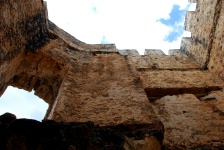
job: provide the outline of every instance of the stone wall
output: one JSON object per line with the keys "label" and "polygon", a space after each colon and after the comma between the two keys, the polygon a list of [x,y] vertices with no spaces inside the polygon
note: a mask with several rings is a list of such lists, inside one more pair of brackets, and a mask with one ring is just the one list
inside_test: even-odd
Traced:
{"label": "stone wall", "polygon": [[216,0],[212,1],[208,0],[198,0],[192,2],[197,2],[196,11],[186,13],[185,28],[186,30],[191,32],[192,37],[188,38],[183,38],[181,45],[181,51],[185,53],[189,56],[193,58],[200,64],[203,69],[208,69],[221,77],[224,77],[223,70],[223,55],[222,51],[223,51],[222,45],[223,41],[223,25],[222,27],[223,19],[224,7],[223,0]]}
{"label": "stone wall", "polygon": [[199,0],[197,3],[196,11],[186,13],[185,29],[191,32],[191,38],[183,38],[181,46],[181,50],[188,55],[194,58],[203,68],[207,68],[208,61],[214,36],[214,33],[216,29],[217,18],[219,13],[220,0],[216,0],[212,1],[208,0],[202,0],[204,1]]}
{"label": "stone wall", "polygon": [[[0,56],[0,94],[2,95],[7,86],[12,85],[30,91],[34,89],[36,95],[42,98],[50,105],[44,121],[53,120],[55,124],[65,124],[69,122],[91,122],[104,128],[114,129],[110,131],[105,129],[106,134],[121,134],[123,138],[119,149],[168,149],[198,149],[209,148],[218,149],[223,148],[224,136],[223,118],[224,108],[223,78],[222,45],[222,19],[224,15],[222,0],[211,1],[207,0],[197,0],[197,12],[189,12],[186,16],[186,29],[192,32],[192,38],[183,38],[180,50],[170,50],[169,55],[165,55],[161,50],[146,50],[144,55],[139,55],[136,50],[128,50],[118,51],[113,43],[104,45],[99,44],[91,45],[80,41],[67,33],[48,20],[45,4],[42,0],[23,1],[5,0],[0,3],[1,8],[0,15],[2,19],[0,23]],[[93,123],[90,128],[95,131]],[[79,133],[74,132],[74,136]],[[12,141],[17,140],[17,136]]]}
{"label": "stone wall", "polygon": [[7,82],[13,77],[16,72],[16,69],[27,51],[36,51],[41,48],[44,44],[48,42],[47,33],[48,32],[46,24],[45,8],[43,4],[43,1],[39,0],[33,0],[29,1],[23,0],[5,0],[0,2],[1,11],[0,14],[1,21],[0,24],[0,39],[1,43],[0,48],[0,68],[1,72],[0,85],[0,95],[2,94],[7,86]]}
{"label": "stone wall", "polygon": [[211,50],[209,59],[208,64],[208,69],[215,74],[221,75],[220,76],[220,77],[224,78],[224,69],[223,60],[224,56],[223,41],[224,40],[223,36],[224,34],[223,27],[224,15],[223,17],[224,11],[224,3],[223,1],[219,1],[217,8],[218,10],[216,16],[216,25],[215,30],[213,34],[213,40],[211,44]]}

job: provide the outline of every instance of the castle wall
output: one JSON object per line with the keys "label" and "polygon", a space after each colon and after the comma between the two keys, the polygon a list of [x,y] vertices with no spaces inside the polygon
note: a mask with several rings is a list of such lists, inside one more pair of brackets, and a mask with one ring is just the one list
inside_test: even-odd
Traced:
{"label": "castle wall", "polygon": [[210,52],[211,50],[211,46],[213,39],[213,35],[215,31],[217,14],[219,4],[219,0],[209,1],[211,0],[198,0],[197,2],[197,6],[196,11],[186,13],[185,29],[191,32],[191,38],[183,38],[182,41],[181,46],[181,50],[188,55],[196,60],[203,68],[207,68],[208,61]]}
{"label": "castle wall", "polygon": [[224,142],[222,138],[224,133],[223,123],[224,123],[223,117],[224,107],[223,96],[224,96],[223,92],[213,92],[208,96],[199,100],[195,95],[189,94],[180,95],[166,96],[156,101],[153,105],[154,110],[164,124],[165,128],[164,140],[164,144],[167,149],[204,149],[202,148],[209,149],[216,149],[218,150],[223,148],[223,142]]}
{"label": "castle wall", "polygon": [[42,1],[38,0],[33,0],[29,1],[23,0],[6,0],[0,2],[1,11],[0,12],[0,16],[1,20],[0,25],[0,42],[1,40],[0,49],[0,95],[2,94],[7,86],[7,83],[13,76],[19,63],[23,58],[26,51],[34,51],[39,49],[43,44],[47,42],[46,36],[47,30],[46,26],[45,9]]}
{"label": "castle wall", "polygon": [[[127,57],[128,61],[128,63],[132,66],[133,66],[138,70],[195,70],[200,69],[200,65],[191,58],[186,55],[181,53],[177,53],[173,55],[166,55],[160,50],[155,50],[147,49],[149,50],[145,50],[145,55],[139,55],[137,51],[135,50],[120,50],[119,52],[126,57]],[[181,50],[175,50],[178,52]]]}
{"label": "castle wall", "polygon": [[215,74],[221,75],[220,76],[220,77],[224,78],[224,67],[223,63],[224,55],[224,50],[223,46],[224,38],[223,24],[224,20],[224,3],[223,1],[219,1],[219,5],[217,7],[218,10],[216,16],[216,24],[215,31],[213,35],[213,39],[211,47],[212,47],[211,51],[208,65],[208,69]]}
{"label": "castle wall", "polygon": [[[0,15],[3,18],[0,23],[1,56],[0,61],[0,94],[2,94],[7,86],[12,85],[30,91],[34,89],[36,94],[50,104],[45,120],[51,119],[57,122],[86,122],[91,121],[98,125],[112,128],[117,132],[122,132],[127,138],[126,149],[140,149],[146,149],[150,143],[160,143],[153,149],[160,149],[164,140],[164,147],[179,149],[183,148],[208,147],[213,148],[222,146],[224,133],[223,123],[224,101],[223,89],[224,83],[220,76],[223,77],[222,46],[223,33],[222,24],[224,13],[222,0],[197,0],[197,12],[189,12],[186,17],[186,29],[192,32],[192,38],[183,38],[180,50],[171,50],[169,56],[158,50],[146,50],[144,55],[139,55],[137,51],[133,50],[118,51],[113,43],[104,45],[98,44],[91,45],[80,41],[59,28],[47,19],[44,3],[40,0],[24,1],[8,0],[0,3],[1,8]],[[141,138],[136,138],[139,133]]]}

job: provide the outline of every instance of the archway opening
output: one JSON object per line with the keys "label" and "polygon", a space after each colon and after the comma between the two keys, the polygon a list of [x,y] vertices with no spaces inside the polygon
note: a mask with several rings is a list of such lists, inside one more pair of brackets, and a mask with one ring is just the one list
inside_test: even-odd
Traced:
{"label": "archway opening", "polygon": [[0,115],[5,114],[3,113],[9,112],[16,115],[18,119],[19,118],[23,118],[34,119],[39,121],[43,120],[47,110],[49,106],[43,99],[41,99],[35,95],[34,96],[34,91],[30,92],[20,89],[10,86],[8,86],[8,87],[4,93],[0,98]]}

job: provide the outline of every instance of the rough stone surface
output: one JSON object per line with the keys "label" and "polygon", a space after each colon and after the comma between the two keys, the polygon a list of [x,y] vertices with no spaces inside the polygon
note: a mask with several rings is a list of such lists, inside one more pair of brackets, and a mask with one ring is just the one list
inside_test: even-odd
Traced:
{"label": "rough stone surface", "polygon": [[224,86],[224,82],[217,76],[214,76],[211,72],[207,71],[180,71],[160,70],[154,70],[152,71],[141,71],[139,74],[141,80],[144,88],[190,88],[208,87],[206,88],[213,87],[217,87],[221,88]]}
{"label": "rough stone surface", "polygon": [[224,144],[224,139],[221,137],[224,137],[224,118],[223,120],[224,111],[223,107],[224,103],[224,99],[217,99],[219,98],[209,99],[201,101],[191,94],[184,94],[186,95],[172,96],[167,96],[162,98],[158,100],[153,103],[153,107],[156,113],[164,124],[165,128],[164,145],[167,149],[196,149],[198,146],[198,149],[215,149],[223,149],[224,147],[223,142]]}
{"label": "rough stone surface", "polygon": [[189,12],[186,16],[186,29],[192,32],[192,38],[183,38],[180,50],[171,50],[169,55],[164,55],[160,50],[146,50],[145,55],[141,55],[135,50],[118,51],[113,43],[104,45],[98,44],[91,45],[80,41],[59,28],[47,19],[46,3],[40,0],[5,0],[0,2],[0,96],[4,93],[5,89],[10,85],[29,91],[34,90],[36,95],[44,99],[50,105],[43,122],[23,119],[18,121],[13,115],[6,114],[0,117],[0,149],[39,149],[123,149],[127,150],[166,149],[224,149],[224,138],[223,119],[224,106],[223,57],[222,47],[223,39],[223,19],[224,13],[223,0],[189,0],[197,3],[197,12]]}
{"label": "rough stone surface", "polygon": [[154,53],[155,54],[143,55],[129,55],[127,56],[128,62],[131,66],[136,66],[134,67],[138,70],[165,70],[163,69],[170,70],[185,70],[196,69],[200,69],[201,67],[198,63],[193,60],[186,55],[185,54],[169,55],[161,55],[160,52]]}
{"label": "rough stone surface", "polygon": [[224,18],[224,2],[222,1],[220,1],[219,6],[217,9],[219,9],[219,14],[217,14],[217,23],[215,29],[216,29],[213,36],[214,36],[213,39],[214,37],[211,47],[212,48],[211,50],[208,67],[209,70],[215,74],[217,74],[224,78],[224,67],[223,63],[224,55],[224,49],[223,44],[224,40],[223,36],[224,36],[223,24]]}
{"label": "rough stone surface", "polygon": [[[146,124],[150,125],[157,124],[158,120],[153,111],[145,93],[140,81],[132,72],[132,71],[128,66],[124,58],[117,54],[98,54],[93,57],[86,55],[81,64],[76,57],[81,57],[77,54],[72,57],[74,57],[72,65],[76,65],[67,74],[64,80],[57,99],[54,104],[54,108],[48,118],[60,121],[70,122],[75,120],[83,122],[90,120],[94,120],[94,122],[102,126],[124,124]],[[84,64],[86,67],[83,68]]]}
{"label": "rough stone surface", "polygon": [[128,49],[126,50],[119,50],[119,52],[120,54],[125,56],[128,55],[139,55],[138,51],[134,49]]}
{"label": "rough stone surface", "polygon": [[187,53],[191,56],[199,63],[205,68],[207,64],[208,58],[208,56],[211,50],[211,44],[213,40],[213,35],[215,31],[217,13],[219,4],[219,2],[223,0],[212,0],[214,1],[208,0],[198,0],[197,3],[197,7],[195,12],[188,12],[186,15],[185,28],[186,30],[191,32],[192,37],[191,38],[183,39],[181,49]]}
{"label": "rough stone surface", "polygon": [[211,73],[207,71],[175,71],[165,70],[162,70],[158,71],[142,71],[139,73],[140,79],[149,99],[155,99],[160,98],[167,95],[174,95],[183,94],[187,93],[194,94],[198,97],[201,97],[206,95],[211,91],[217,91],[221,90],[224,85],[224,83],[217,75],[216,77]]}
{"label": "rough stone surface", "polygon": [[177,55],[182,54],[182,51],[179,49],[170,49],[168,53],[170,55]]}
{"label": "rough stone surface", "polygon": [[146,49],[144,53],[144,55],[165,55],[163,51],[162,50],[150,49]]}
{"label": "rough stone surface", "polygon": [[[157,131],[159,133],[150,134],[150,131],[145,133],[144,131],[138,130],[133,131],[131,128],[126,128],[126,130],[122,130],[126,127],[119,126],[115,128],[107,127],[101,127],[96,125],[92,122],[88,122],[80,123],[82,122],[59,123],[50,120],[41,122],[33,120],[25,119],[15,119],[10,122],[5,122],[6,118],[10,118],[5,115],[0,116],[0,122],[3,122],[0,125],[0,146],[1,150],[23,150],[27,149],[38,150],[47,150],[51,149],[58,150],[83,150],[87,149],[92,150],[92,149],[103,150],[130,150],[138,148],[149,149],[156,150],[161,148],[161,144],[163,137],[163,132]],[[14,116],[11,113],[10,116]],[[162,134],[161,138],[159,134]],[[9,114],[6,115],[9,116]]]}
{"label": "rough stone surface", "polygon": [[42,47],[46,43],[48,42],[47,33],[48,32],[46,24],[45,8],[41,0],[32,0],[28,1],[24,0],[5,0],[0,2],[1,11],[0,12],[0,59],[0,71],[1,69],[0,78],[1,82],[0,83],[0,95],[2,94],[7,86],[8,80],[15,74],[15,70],[22,59],[23,56],[26,51],[35,51]]}

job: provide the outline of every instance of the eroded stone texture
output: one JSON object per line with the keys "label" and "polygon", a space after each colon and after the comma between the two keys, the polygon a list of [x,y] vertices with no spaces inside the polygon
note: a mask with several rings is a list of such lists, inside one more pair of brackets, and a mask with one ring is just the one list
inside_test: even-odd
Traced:
{"label": "eroded stone texture", "polygon": [[180,71],[160,70],[151,71],[153,70],[149,71],[143,71],[139,72],[139,75],[142,82],[142,84],[147,94],[149,99],[153,99],[160,98],[167,95],[175,95],[187,93],[195,94],[198,97],[204,96],[208,94],[210,91],[214,91],[221,90],[224,85],[224,83],[217,75],[216,77],[211,73],[208,71]]}
{"label": "eroded stone texture", "polygon": [[213,99],[201,101],[193,95],[189,94],[184,95],[174,96],[167,96],[162,98],[158,100],[153,103],[153,107],[156,113],[160,118],[164,124],[165,128],[165,132],[164,145],[167,149],[202,149],[207,147],[207,149],[223,149],[224,138],[222,138],[224,135],[224,126],[223,128],[224,121],[224,117],[223,113],[224,111],[223,107],[218,107],[224,105],[224,99]]}
{"label": "eroded stone texture", "polygon": [[46,22],[45,9],[42,0],[33,0],[29,1],[23,0],[5,0],[0,2],[1,11],[0,12],[0,19],[1,17],[0,24],[0,68],[1,72],[0,73],[0,95],[2,94],[7,86],[8,81],[15,73],[17,67],[19,63],[22,59],[25,52],[28,51],[35,51],[42,47],[48,41],[47,36],[47,29]]}
{"label": "eroded stone texture", "polygon": [[221,88],[224,86],[224,82],[217,76],[214,76],[211,72],[207,71],[178,71],[162,70],[160,71],[156,70],[154,71],[143,71],[139,74],[144,88],[150,87],[153,88],[179,88],[204,87],[217,87]]}
{"label": "eroded stone texture", "polygon": [[[58,142],[58,149],[79,149],[76,144],[79,139],[74,138],[77,134],[76,127],[86,133],[83,146],[90,148],[96,144],[98,149],[150,149],[161,149],[165,124],[165,135],[164,148],[171,149],[203,149],[219,149],[223,148],[223,115],[224,83],[219,77],[223,77],[222,54],[222,35],[223,5],[222,0],[209,1],[205,0],[198,0],[197,12],[187,14],[187,21],[186,28],[192,32],[192,38],[183,38],[181,50],[171,50],[169,55],[165,55],[157,50],[146,50],[145,55],[141,55],[135,50],[118,51],[113,43],[104,45],[98,44],[90,45],[78,40],[59,28],[47,19],[44,3],[40,0],[23,1],[7,0],[0,2],[0,17],[4,18],[0,22],[0,94],[2,94],[7,86],[12,85],[30,91],[34,89],[36,94],[50,104],[44,120],[51,119],[55,120],[48,125],[58,128],[45,136],[53,136],[52,143]],[[25,148],[32,142],[44,142],[29,134],[27,137],[17,135],[5,141],[18,142],[16,146],[8,145],[8,149],[14,149],[18,146]],[[29,121],[25,129],[20,123],[27,124],[26,120],[19,120],[19,126],[18,131],[30,130],[36,124],[41,131],[46,124],[35,121]],[[78,122],[84,122],[91,121],[95,123],[74,123],[67,126],[67,122]],[[114,140],[114,133],[120,135],[115,137],[121,141]],[[0,127],[9,128],[0,122]],[[65,140],[61,133],[69,136]],[[104,134],[112,138],[106,138],[105,143]],[[97,127],[93,124],[97,124],[105,128]],[[84,127],[85,131],[79,128],[79,125]],[[90,138],[90,144],[85,141]],[[190,18],[193,23],[188,23]],[[63,130],[58,131],[63,125]],[[35,130],[34,135],[39,135]],[[97,142],[100,138],[103,142]],[[209,61],[208,69],[206,67]],[[105,134],[101,133],[102,129]]]}
{"label": "eroded stone texture", "polygon": [[190,38],[185,38],[182,40],[181,49],[190,56],[192,57],[205,68],[206,68],[208,62],[207,62],[209,58],[209,54],[211,50],[211,45],[213,40],[213,36],[214,34],[217,21],[217,14],[219,10],[218,8],[220,4],[218,3],[223,0],[212,0],[214,1],[208,0],[198,0],[197,3],[197,8],[195,12],[189,12],[186,14],[185,29],[191,32],[192,37]]}
{"label": "eroded stone texture", "polygon": [[224,18],[224,2],[222,1],[220,1],[218,9],[220,10],[219,14],[217,14],[217,23],[215,29],[216,29],[214,35],[213,34],[214,38],[212,45],[212,49],[211,52],[208,66],[209,70],[213,72],[214,74],[218,74],[219,75],[223,78],[224,78],[224,64],[223,66],[224,50],[223,46],[224,38],[223,24]]}
{"label": "eroded stone texture", "polygon": [[[64,79],[62,87],[60,90],[57,102],[54,110],[52,110],[52,116],[48,117],[55,120],[68,122],[76,120],[81,121],[94,120],[95,123],[105,126],[107,125],[130,124],[149,124],[156,122],[157,118],[154,115],[150,105],[148,102],[147,97],[143,89],[139,80],[128,66],[124,57],[117,54],[98,54],[93,57],[93,56],[87,54],[81,55],[77,53],[77,54],[73,56],[71,64],[73,66]],[[81,62],[78,60],[80,59],[84,60]]]}
{"label": "eroded stone texture", "polygon": [[162,55],[158,52],[157,54],[155,51],[155,54],[143,55],[129,55],[127,56],[128,62],[131,66],[133,66],[138,70],[165,70],[163,69],[170,70],[182,70],[199,69],[200,67],[200,65],[196,62],[184,54],[170,55]]}
{"label": "eroded stone texture", "polygon": [[144,53],[144,55],[165,55],[163,51],[162,50],[152,49],[146,49]]}

